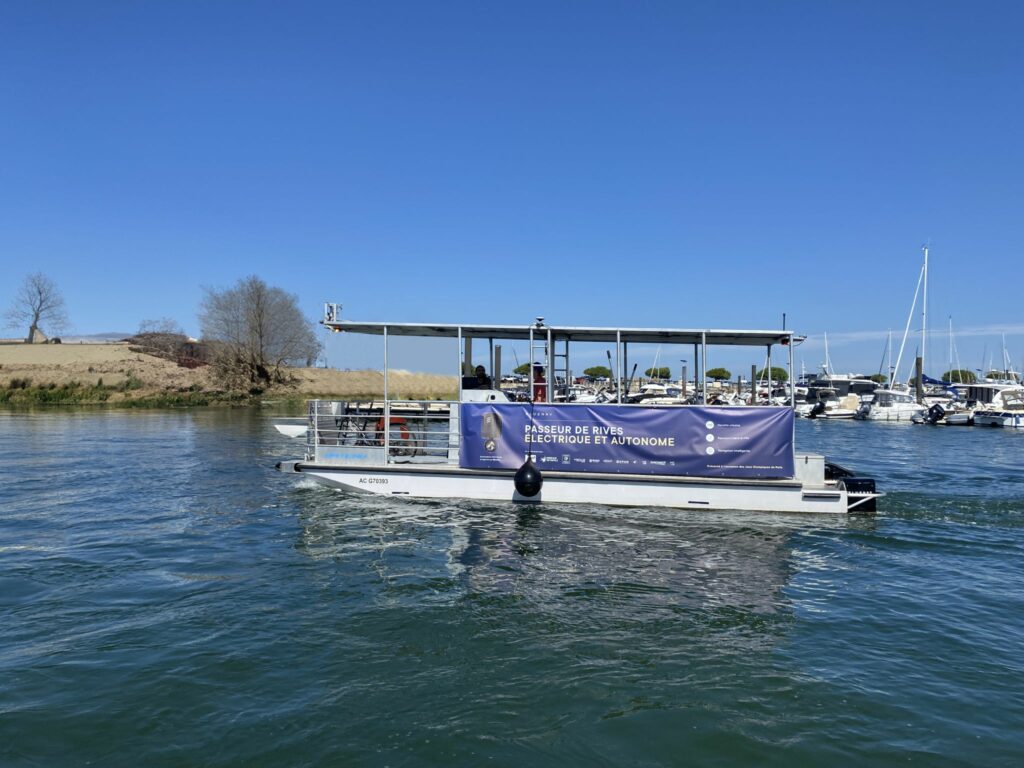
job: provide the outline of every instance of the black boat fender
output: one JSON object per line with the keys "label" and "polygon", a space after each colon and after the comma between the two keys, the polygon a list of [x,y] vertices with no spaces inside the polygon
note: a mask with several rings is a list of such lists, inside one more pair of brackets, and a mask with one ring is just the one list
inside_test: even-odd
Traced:
{"label": "black boat fender", "polygon": [[531,455],[527,460],[516,472],[514,478],[514,482],[515,490],[522,496],[529,498],[536,496],[541,490],[543,483],[543,479],[542,474],[533,462]]}

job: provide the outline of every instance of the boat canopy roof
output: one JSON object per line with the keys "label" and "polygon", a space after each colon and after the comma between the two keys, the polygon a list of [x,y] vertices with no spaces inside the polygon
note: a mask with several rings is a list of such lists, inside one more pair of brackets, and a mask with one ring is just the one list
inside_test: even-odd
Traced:
{"label": "boat canopy roof", "polygon": [[338,320],[322,322],[332,331],[362,334],[382,335],[386,329],[389,336],[408,336],[450,338],[464,337],[521,340],[546,336],[549,331],[554,339],[584,342],[609,342],[695,344],[730,346],[766,346],[778,344],[790,344],[794,338],[794,332],[786,330],[745,330],[579,327],[543,325],[499,325],[360,322]]}

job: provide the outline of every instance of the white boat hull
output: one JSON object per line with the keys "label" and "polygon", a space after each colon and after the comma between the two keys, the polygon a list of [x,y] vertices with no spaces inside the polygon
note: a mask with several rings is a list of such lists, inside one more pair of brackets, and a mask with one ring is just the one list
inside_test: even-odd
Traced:
{"label": "white boat hull", "polygon": [[974,418],[974,426],[980,426],[1014,428],[1024,428],[1024,413],[980,413],[976,412]]}
{"label": "white boat hull", "polygon": [[849,409],[837,408],[838,409],[828,410],[812,418],[827,420],[853,419],[857,415],[855,411]]}
{"label": "white boat hull", "polygon": [[974,414],[969,412],[961,412],[957,413],[947,413],[940,423],[944,422],[946,425],[953,426],[972,426],[974,423]]}
{"label": "white boat hull", "polygon": [[866,420],[894,422],[905,422],[910,423],[915,416],[927,414],[927,409],[921,406],[912,409],[908,408],[881,408],[873,406],[863,415]]}
{"label": "white boat hull", "polygon": [[542,491],[535,497],[523,497],[515,490],[512,471],[472,470],[440,465],[399,465],[358,467],[322,465],[300,462],[285,462],[279,467],[284,471],[296,472],[328,485],[352,491],[381,495],[427,498],[464,498],[495,501],[598,504],[614,506],[644,506],[677,508],[806,513],[846,514],[850,497],[845,489],[834,485],[810,488],[797,480],[735,480],[692,478],[674,478],[590,473],[586,477],[571,473],[544,471]]}

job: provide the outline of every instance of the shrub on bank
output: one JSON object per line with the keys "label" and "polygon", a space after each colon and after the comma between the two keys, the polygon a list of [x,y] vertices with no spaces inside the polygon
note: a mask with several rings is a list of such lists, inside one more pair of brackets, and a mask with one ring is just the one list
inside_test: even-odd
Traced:
{"label": "shrub on bank", "polygon": [[22,379],[0,387],[0,405],[26,406],[45,405],[108,405],[116,407],[147,408],[202,406],[215,405],[245,405],[254,401],[244,393],[212,392],[189,388],[184,391],[172,391],[128,397],[113,398],[114,394],[123,395],[128,391],[123,382],[117,386],[98,385],[84,385],[75,381],[60,385],[54,383],[32,386]]}

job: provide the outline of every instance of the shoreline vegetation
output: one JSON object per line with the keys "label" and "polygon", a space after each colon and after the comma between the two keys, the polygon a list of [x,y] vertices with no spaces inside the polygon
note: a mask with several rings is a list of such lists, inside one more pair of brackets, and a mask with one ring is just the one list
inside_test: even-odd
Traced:
{"label": "shoreline vegetation", "polygon": [[[382,372],[371,370],[346,371],[318,368],[288,368],[286,382],[263,388],[232,390],[213,380],[209,367],[187,368],[124,343],[103,344],[0,344],[0,406],[81,405],[133,408],[220,406],[242,406],[267,404],[299,405],[310,399],[370,399],[383,397]],[[454,399],[458,386],[456,377],[390,369],[389,388],[392,397],[415,400]]]}

